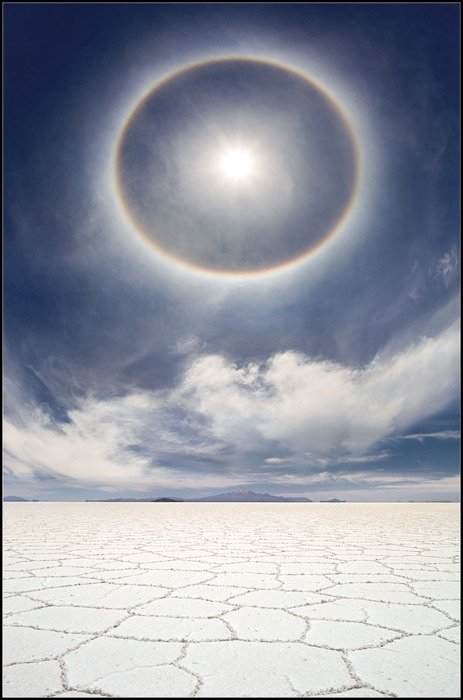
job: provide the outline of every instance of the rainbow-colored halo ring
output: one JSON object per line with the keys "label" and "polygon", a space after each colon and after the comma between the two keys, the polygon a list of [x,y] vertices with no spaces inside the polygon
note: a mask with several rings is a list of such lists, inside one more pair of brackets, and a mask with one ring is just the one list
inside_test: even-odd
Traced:
{"label": "rainbow-colored halo ring", "polygon": [[[208,59],[182,66],[158,81],[145,92],[129,112],[121,127],[114,152],[113,175],[118,201],[126,218],[135,230],[154,251],[175,264],[203,274],[222,277],[254,277],[287,269],[314,256],[343,228],[352,210],[360,180],[360,150],[353,128],[338,102],[322,85],[298,69],[270,59],[251,56],[229,56]],[[179,151],[184,161],[201,151],[205,133],[219,147],[236,130],[264,144],[263,152],[279,156],[267,162],[262,171],[272,172],[273,184],[267,179],[267,199],[242,195],[233,202],[201,180],[202,171],[185,180],[179,158]],[[293,133],[285,126],[300,122],[302,126]],[[286,171],[280,170],[272,166],[286,159]],[[208,109],[199,115],[198,104],[207,104]],[[183,149],[171,147],[177,138]],[[217,206],[222,197],[223,209]]]}

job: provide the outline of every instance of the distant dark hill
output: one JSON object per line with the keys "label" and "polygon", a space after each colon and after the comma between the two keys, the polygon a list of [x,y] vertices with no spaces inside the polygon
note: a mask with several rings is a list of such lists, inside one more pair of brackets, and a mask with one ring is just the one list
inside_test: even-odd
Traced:
{"label": "distant dark hill", "polygon": [[248,490],[239,488],[232,492],[215,495],[201,498],[189,499],[189,502],[313,502],[309,499],[304,497],[291,497],[277,496],[269,494],[261,494]]}
{"label": "distant dark hill", "polygon": [[38,500],[36,499],[29,499],[12,495],[10,496],[5,496],[3,500],[6,502],[38,502]]}
{"label": "distant dark hill", "polygon": [[332,499],[326,500],[322,500],[319,502],[324,503],[343,503],[347,501],[343,500],[342,500],[334,498]]}

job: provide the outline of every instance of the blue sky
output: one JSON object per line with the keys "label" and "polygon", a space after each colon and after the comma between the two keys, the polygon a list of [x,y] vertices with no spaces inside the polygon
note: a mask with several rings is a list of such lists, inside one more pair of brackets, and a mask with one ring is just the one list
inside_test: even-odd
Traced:
{"label": "blue sky", "polygon": [[[459,4],[233,5],[5,4],[4,170],[5,174],[4,297],[4,493],[51,500],[125,496],[208,495],[239,487],[318,499],[337,497],[353,501],[458,499],[460,425],[459,418]],[[251,66],[220,66],[220,75],[198,67],[193,86],[191,73],[149,101],[150,137],[143,142],[130,113],[156,83],[186,65],[229,56],[257,58],[266,65],[251,75]],[[228,264],[237,271],[287,260],[316,242],[317,230],[338,213],[351,193],[351,207],[329,240],[300,261],[264,275],[222,275]],[[113,166],[120,136],[129,120],[135,145],[121,178],[130,196],[132,214],[153,227],[145,238],[138,233],[116,190]],[[224,152],[238,143],[252,157],[255,174],[237,185],[213,170]],[[212,274],[190,267],[193,261],[213,268]],[[354,151],[361,176],[353,186]],[[169,257],[154,247],[161,241]]]}

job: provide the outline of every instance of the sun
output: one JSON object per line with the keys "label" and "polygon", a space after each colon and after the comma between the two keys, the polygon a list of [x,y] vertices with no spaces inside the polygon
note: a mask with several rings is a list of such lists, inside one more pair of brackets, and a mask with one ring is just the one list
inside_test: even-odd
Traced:
{"label": "sun", "polygon": [[238,148],[233,148],[224,152],[221,157],[219,163],[221,172],[224,177],[230,180],[237,181],[245,181],[249,179],[254,172],[254,162],[250,153],[244,149]]}

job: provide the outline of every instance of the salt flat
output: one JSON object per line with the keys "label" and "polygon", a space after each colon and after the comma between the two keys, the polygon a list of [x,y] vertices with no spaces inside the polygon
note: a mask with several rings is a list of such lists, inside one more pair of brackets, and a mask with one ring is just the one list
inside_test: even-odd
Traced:
{"label": "salt flat", "polygon": [[457,697],[459,689],[459,573],[459,504],[259,504],[167,503],[7,503],[4,508],[4,693],[6,697],[339,697]]}

